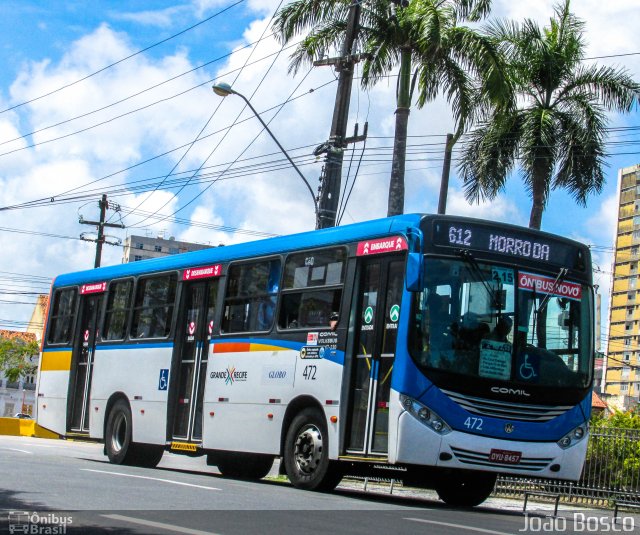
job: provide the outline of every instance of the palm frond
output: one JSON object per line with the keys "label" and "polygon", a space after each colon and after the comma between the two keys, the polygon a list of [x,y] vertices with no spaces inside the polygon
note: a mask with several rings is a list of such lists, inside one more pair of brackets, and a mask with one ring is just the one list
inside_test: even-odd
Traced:
{"label": "palm frond", "polygon": [[277,38],[283,43],[287,43],[294,37],[309,28],[313,28],[327,19],[339,19],[346,20],[350,2],[347,0],[297,0],[281,8],[276,15],[273,22],[272,27]]}
{"label": "palm frond", "polygon": [[465,197],[469,202],[479,202],[483,200],[491,200],[503,189],[509,174],[513,168],[516,161],[517,149],[522,127],[519,115],[515,114],[497,113],[490,120],[479,125],[466,136],[462,149],[462,154],[457,167],[463,182],[463,186]]}
{"label": "palm frond", "polygon": [[592,96],[603,104],[607,110],[612,110],[624,112],[630,112],[640,100],[640,84],[634,81],[626,70],[605,66],[590,65],[585,67],[581,66],[577,68],[559,94],[558,99],[577,92],[583,92]]}

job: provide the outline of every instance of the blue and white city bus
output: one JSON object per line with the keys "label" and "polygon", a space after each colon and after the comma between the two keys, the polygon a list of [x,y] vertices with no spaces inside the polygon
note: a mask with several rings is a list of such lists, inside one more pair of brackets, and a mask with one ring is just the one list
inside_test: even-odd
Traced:
{"label": "blue and white city bus", "polygon": [[104,441],[106,454],[112,463],[154,467],[165,451],[204,456],[226,476],[258,479],[266,475],[277,457],[295,487],[323,490],[334,488],[343,476],[384,474],[412,486],[433,487],[447,504],[477,505],[489,496],[498,473],[578,480],[586,453],[593,364],[593,297],[590,253],[586,245],[539,231],[481,220],[439,215],[404,215],[391,218],[62,275],[53,284],[38,381],[38,424],[62,435],[82,435]]}

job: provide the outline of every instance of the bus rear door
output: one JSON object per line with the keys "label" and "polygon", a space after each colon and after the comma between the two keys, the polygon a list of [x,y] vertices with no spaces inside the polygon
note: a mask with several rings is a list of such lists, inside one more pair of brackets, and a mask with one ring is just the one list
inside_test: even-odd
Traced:
{"label": "bus rear door", "polygon": [[[103,293],[86,293],[85,286],[81,289],[80,304],[80,320],[73,347],[71,370],[68,423],[68,430],[74,433],[87,434],[89,430],[89,419],[90,415],[89,408],[96,339],[98,334],[97,330],[103,298]],[[103,292],[105,286],[100,285]]]}
{"label": "bus rear door", "polygon": [[346,436],[346,450],[349,455],[368,455],[385,458],[388,453],[388,422],[391,376],[393,367],[404,275],[404,255],[393,254],[359,257],[355,335],[349,392],[348,424]]}

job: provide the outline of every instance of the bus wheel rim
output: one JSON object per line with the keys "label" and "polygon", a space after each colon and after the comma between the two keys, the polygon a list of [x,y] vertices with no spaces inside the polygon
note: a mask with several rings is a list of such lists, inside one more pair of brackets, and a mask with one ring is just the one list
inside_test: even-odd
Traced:
{"label": "bus wheel rim", "polygon": [[119,412],[116,416],[114,420],[113,430],[111,439],[112,447],[115,452],[121,451],[124,445],[126,439],[127,425],[126,419],[123,413]]}
{"label": "bus wheel rim", "polygon": [[299,471],[306,474],[312,474],[317,468],[322,458],[323,448],[323,439],[320,430],[315,426],[311,425],[304,428],[299,433],[294,446],[294,457],[296,465]]}

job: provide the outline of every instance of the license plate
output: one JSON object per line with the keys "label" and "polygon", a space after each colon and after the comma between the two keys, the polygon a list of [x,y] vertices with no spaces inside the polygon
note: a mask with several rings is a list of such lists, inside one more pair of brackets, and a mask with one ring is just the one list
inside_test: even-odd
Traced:
{"label": "license plate", "polygon": [[521,452],[515,451],[493,449],[490,452],[489,461],[504,464],[519,464],[522,454]]}

